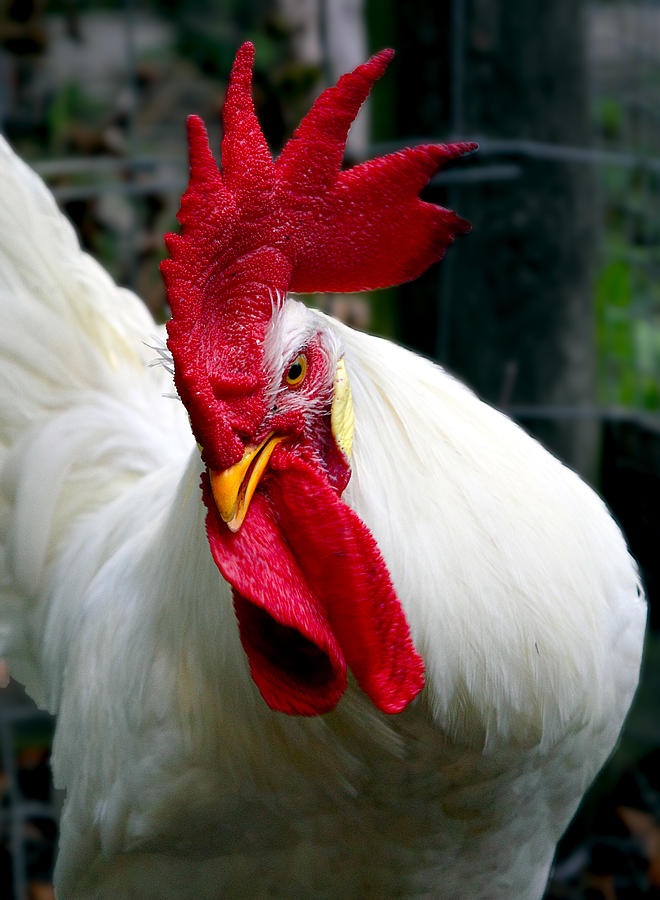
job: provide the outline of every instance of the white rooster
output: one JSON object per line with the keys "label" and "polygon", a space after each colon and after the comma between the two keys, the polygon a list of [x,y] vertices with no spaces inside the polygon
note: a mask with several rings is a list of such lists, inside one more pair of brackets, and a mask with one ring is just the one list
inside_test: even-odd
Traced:
{"label": "white rooster", "polygon": [[[451,213],[417,200],[418,191],[441,162],[469,147],[420,147],[338,173],[346,130],[390,54],[380,53],[321,96],[275,164],[268,153],[250,102],[251,46],[238,53],[225,106],[221,175],[197,120],[191,120],[191,182],[181,210],[182,236],[168,238],[172,259],[164,266],[173,316],[161,366],[149,367],[156,326],[143,306],[85,255],[43,184],[2,142],[0,149],[0,338],[1,541],[0,652],[35,699],[58,716],[53,757],[54,779],[66,792],[56,877],[59,898],[367,897],[540,898],[557,841],[616,740],[637,682],[646,615],[638,575],[620,532],[598,497],[538,444],[434,364],[383,340],[358,333],[286,297],[286,291],[370,288],[416,276],[467,226]],[[173,392],[170,369],[183,404],[162,395]]]}

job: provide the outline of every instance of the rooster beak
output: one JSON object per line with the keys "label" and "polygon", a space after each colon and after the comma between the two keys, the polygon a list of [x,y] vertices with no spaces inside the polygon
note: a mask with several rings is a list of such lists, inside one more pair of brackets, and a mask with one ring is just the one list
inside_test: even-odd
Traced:
{"label": "rooster beak", "polygon": [[221,517],[232,532],[238,532],[247,513],[251,499],[266,468],[271,455],[276,447],[286,437],[270,434],[260,444],[248,446],[241,460],[230,468],[220,471],[210,469],[209,474],[212,492],[217,509]]}

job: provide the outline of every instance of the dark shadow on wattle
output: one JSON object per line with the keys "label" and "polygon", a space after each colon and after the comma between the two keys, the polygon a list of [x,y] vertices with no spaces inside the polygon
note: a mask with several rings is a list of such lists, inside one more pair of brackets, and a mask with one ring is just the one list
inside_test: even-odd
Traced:
{"label": "dark shadow on wattle", "polygon": [[299,690],[306,692],[321,690],[336,680],[336,673],[327,654],[300,633],[297,629],[280,624],[262,608],[240,597],[235,597],[235,606],[240,628],[241,640],[252,665],[270,671],[271,675],[295,683]]}

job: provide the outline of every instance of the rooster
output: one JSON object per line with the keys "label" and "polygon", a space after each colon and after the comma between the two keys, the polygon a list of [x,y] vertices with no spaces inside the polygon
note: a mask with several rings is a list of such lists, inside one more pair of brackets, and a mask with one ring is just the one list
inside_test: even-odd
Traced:
{"label": "rooster", "polygon": [[119,287],[83,252],[41,181],[2,143],[0,174],[0,397],[2,572],[0,651],[34,699],[58,716],[53,753],[54,780],[66,791],[56,876],[60,898],[272,896],[540,898],[558,839],[616,740],[637,683],[646,612],[637,573],[618,528],[595,493],[521,430],[433,363],[382,339],[356,332],[292,299],[288,293],[378,288],[416,277],[469,227],[458,215],[418,199],[421,188],[443,162],[472,149],[470,144],[416,147],[339,171],[347,129],[392,54],[383,50],[322,94],[274,163],[261,133],[251,99],[252,45],[238,51],[223,111],[222,170],[217,169],[200,119],[189,119],[191,178],[163,267],[172,315],[165,338],[136,297]]}

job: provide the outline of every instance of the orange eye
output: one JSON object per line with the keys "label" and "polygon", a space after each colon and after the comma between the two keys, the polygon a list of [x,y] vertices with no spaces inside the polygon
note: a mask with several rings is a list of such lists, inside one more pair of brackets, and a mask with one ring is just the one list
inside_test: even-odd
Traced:
{"label": "orange eye", "polygon": [[307,370],[307,361],[304,354],[300,354],[291,365],[288,370],[285,379],[286,383],[291,387],[296,387],[304,380]]}

